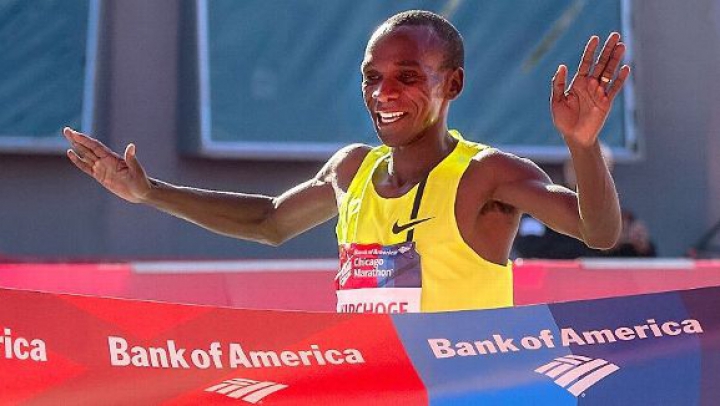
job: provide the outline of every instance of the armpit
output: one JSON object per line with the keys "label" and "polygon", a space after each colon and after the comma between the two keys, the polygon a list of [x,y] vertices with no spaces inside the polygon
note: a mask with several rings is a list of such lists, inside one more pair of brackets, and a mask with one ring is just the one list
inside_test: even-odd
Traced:
{"label": "armpit", "polygon": [[504,214],[511,215],[509,214],[514,214],[518,211],[515,207],[498,201],[493,200],[486,203],[482,208],[480,212],[481,215],[487,214],[493,212],[498,212]]}

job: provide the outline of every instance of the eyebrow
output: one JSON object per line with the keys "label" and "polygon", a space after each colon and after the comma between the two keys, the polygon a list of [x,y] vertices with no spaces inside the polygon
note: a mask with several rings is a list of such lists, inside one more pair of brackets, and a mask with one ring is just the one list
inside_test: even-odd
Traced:
{"label": "eyebrow", "polygon": [[[421,65],[418,61],[412,60],[403,60],[394,64],[396,65],[394,66],[405,67],[421,67]],[[366,61],[361,64],[361,71],[364,72],[368,69],[372,68],[373,64],[372,62],[368,62]]]}

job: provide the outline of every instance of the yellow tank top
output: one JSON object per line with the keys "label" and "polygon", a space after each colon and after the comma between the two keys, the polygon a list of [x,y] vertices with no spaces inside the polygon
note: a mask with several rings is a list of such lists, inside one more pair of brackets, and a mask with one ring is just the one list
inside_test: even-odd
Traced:
{"label": "yellow tank top", "polygon": [[463,140],[458,132],[450,131],[459,141],[453,151],[432,170],[426,180],[415,186],[405,195],[395,198],[384,198],[378,195],[372,181],[372,175],[381,164],[386,164],[390,157],[390,148],[383,146],[372,149],[363,160],[340,205],[336,231],[339,244],[373,244],[392,245],[414,240],[421,262],[421,277],[420,310],[424,312],[505,307],[513,305],[512,271],[510,262],[504,266],[489,262],[481,257],[465,243],[460,234],[455,216],[456,195],[461,177],[476,154],[488,146]]}

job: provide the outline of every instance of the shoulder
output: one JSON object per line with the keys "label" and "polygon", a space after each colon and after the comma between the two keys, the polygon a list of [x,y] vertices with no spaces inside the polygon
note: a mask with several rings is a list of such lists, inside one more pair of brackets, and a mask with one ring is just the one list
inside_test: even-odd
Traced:
{"label": "shoulder", "polygon": [[536,164],[530,160],[495,148],[487,147],[478,151],[472,158],[465,176],[471,179],[483,178],[487,183],[488,179],[497,184],[528,180],[534,180],[546,182],[550,182],[549,176]]}
{"label": "shoulder", "polygon": [[332,155],[318,175],[326,181],[337,184],[341,189],[345,190],[353,179],[364,159],[373,148],[365,144],[356,143],[345,146]]}

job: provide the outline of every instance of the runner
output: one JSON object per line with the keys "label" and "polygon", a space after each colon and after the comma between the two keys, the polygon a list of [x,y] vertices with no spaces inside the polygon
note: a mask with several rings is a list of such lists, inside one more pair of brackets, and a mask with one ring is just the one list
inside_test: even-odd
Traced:
{"label": "runner", "polygon": [[462,38],[454,26],[442,17],[427,11],[407,11],[388,18],[370,37],[361,67],[363,97],[382,146],[350,145],[335,153],[314,177],[276,197],[206,190],[173,185],[147,176],[136,156],[135,144],[129,144],[122,158],[95,139],[67,128],[63,132],[73,147],[67,154],[75,165],[113,193],[130,202],[146,204],[213,231],[236,238],[277,245],[338,215],[337,235],[342,263],[336,279],[339,311],[376,312],[435,311],[502,307],[513,305],[511,265],[508,257],[521,215],[526,212],[561,233],[576,237],[592,248],[613,247],[621,230],[620,211],[614,182],[602,158],[598,137],[613,103],[630,72],[629,66],[619,67],[625,48],[618,33],[611,33],[595,59],[600,39],[594,36],[587,43],[578,70],[568,85],[568,68],[561,64],[552,80],[550,104],[554,125],[568,146],[577,175],[577,192],[556,184],[534,163],[484,145],[464,140],[459,132],[449,130],[447,120],[450,104],[461,94],[464,84],[464,54]]}

